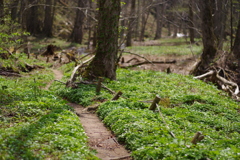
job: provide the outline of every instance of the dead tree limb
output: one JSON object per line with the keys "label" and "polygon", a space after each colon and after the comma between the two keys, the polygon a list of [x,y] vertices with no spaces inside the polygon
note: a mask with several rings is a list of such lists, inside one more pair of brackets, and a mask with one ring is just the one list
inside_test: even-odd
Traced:
{"label": "dead tree limb", "polygon": [[135,58],[132,58],[125,63],[130,63],[131,61],[136,60],[138,62],[140,62],[140,60],[134,57]]}
{"label": "dead tree limb", "polygon": [[154,64],[169,64],[176,63],[176,60],[171,60],[173,61],[154,61],[150,62],[146,61],[137,63],[132,65],[126,66],[119,66],[122,68],[130,68],[142,65],[147,64],[151,64],[149,63]]}
{"label": "dead tree limb", "polygon": [[128,53],[142,58],[145,59],[145,60],[153,65],[154,65],[151,61],[146,58],[145,57],[135,53],[125,51],[122,53]]}
{"label": "dead tree limb", "polygon": [[[194,79],[201,79],[206,78],[211,76],[215,76],[216,80],[218,80],[218,82],[217,82],[219,86],[221,86],[223,90],[230,92],[231,95],[235,97],[239,94],[240,90],[239,92],[239,86],[235,83],[231,81],[226,79],[223,77],[219,75],[219,70],[218,72],[213,70],[210,70],[210,71],[204,74],[194,77]],[[234,89],[236,90],[232,91],[229,86],[234,87],[236,88]]]}
{"label": "dead tree limb", "polygon": [[114,100],[118,100],[123,93],[120,91],[111,99]]}
{"label": "dead tree limb", "polygon": [[94,57],[93,55],[92,57],[91,57],[87,60],[85,61],[81,64],[75,67],[73,71],[69,80],[67,81],[66,86],[69,87],[73,86],[74,81],[75,81],[77,76],[78,76],[77,72],[79,69],[80,68],[85,64],[91,61]]}
{"label": "dead tree limb", "polygon": [[22,75],[18,73],[12,71],[8,71],[0,70],[0,75],[7,76],[11,76],[22,77]]}
{"label": "dead tree limb", "polygon": [[220,76],[219,75],[217,72],[216,77],[225,84],[230,85],[234,87],[236,87],[234,92],[233,95],[237,95],[239,92],[239,88],[237,84],[233,82],[229,81],[226,79]]}
{"label": "dead tree limb", "polygon": [[209,76],[213,75],[215,72],[216,71],[211,70],[210,71],[204,74],[194,77],[192,78],[197,79],[202,79]]}
{"label": "dead tree limb", "polygon": [[95,53],[96,52],[91,52],[93,53],[89,53],[78,59],[80,60],[84,59],[86,57],[91,55]]}

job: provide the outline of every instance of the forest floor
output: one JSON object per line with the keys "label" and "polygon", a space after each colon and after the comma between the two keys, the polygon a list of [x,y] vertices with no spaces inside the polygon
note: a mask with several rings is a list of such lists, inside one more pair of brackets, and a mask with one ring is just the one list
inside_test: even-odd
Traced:
{"label": "forest floor", "polygon": [[[97,157],[103,160],[129,160],[131,159],[129,151],[125,150],[124,145],[118,143],[116,138],[111,131],[107,129],[98,117],[95,112],[88,112],[84,111],[84,107],[78,104],[72,103],[67,104],[73,108],[79,117],[81,123],[86,133],[89,138],[89,146],[93,149],[97,151]],[[162,56],[156,55],[147,54],[145,55],[141,55],[145,57],[144,58],[131,54],[125,54],[121,57],[124,57],[125,63],[120,64],[120,66],[127,66],[132,65],[139,62],[145,61],[146,58],[150,61],[164,61],[162,62],[171,61],[176,61],[176,63],[151,64],[140,65],[136,67],[132,67],[131,69],[138,70],[151,70],[163,72],[166,72],[167,68],[171,69],[171,73],[175,73],[179,74],[188,75],[190,71],[196,62],[197,57],[190,55],[160,55]],[[50,63],[52,63],[52,70],[55,76],[55,80],[61,80],[63,73],[58,68],[63,64],[57,63],[60,61],[54,61],[50,57]],[[66,56],[63,56],[62,63],[68,63],[68,60]],[[52,81],[44,88],[46,89],[50,88]],[[45,61],[47,57],[42,57],[38,57],[44,61]],[[128,63],[126,63],[127,61],[132,59],[135,59]],[[154,45],[152,41],[150,45]],[[148,45],[145,42],[144,45]],[[141,43],[136,45],[142,45]]]}
{"label": "forest floor", "polygon": [[[97,151],[97,157],[103,160],[131,160],[130,153],[125,149],[123,144],[119,144],[116,138],[111,131],[107,129],[98,117],[95,112],[88,112],[84,111],[84,107],[78,104],[70,103],[68,105],[74,108],[75,111],[79,116],[80,121],[83,126],[86,133],[89,138],[89,146],[93,149]],[[196,58],[192,56],[175,56],[161,57],[154,55],[149,55],[144,57],[148,59],[148,60],[153,61],[167,61],[176,60],[176,63],[170,64],[147,64],[132,68],[132,69],[137,70],[145,70],[166,71],[167,68],[170,68],[172,73],[175,73],[187,75],[191,69],[194,63]],[[63,77],[63,73],[57,69],[61,64],[55,63],[52,70],[55,76],[55,79],[59,80]],[[142,59],[133,55],[123,55],[126,61],[131,59],[135,57],[140,60]],[[126,65],[134,64],[136,62],[132,61]],[[52,82],[51,83],[44,89],[48,89]],[[122,64],[125,65],[127,64]]]}
{"label": "forest floor", "polygon": [[[72,103],[67,104],[75,109],[76,114],[80,116],[79,117],[81,123],[84,129],[86,134],[89,138],[88,142],[89,142],[90,149],[91,148],[97,151],[97,152],[96,156],[101,159],[104,160],[131,160],[130,153],[130,152],[125,149],[123,144],[119,144],[116,137],[115,137],[111,131],[106,128],[102,122],[98,117],[96,113],[92,112],[82,111],[86,108],[78,104]],[[52,69],[56,80],[61,80],[62,76],[63,78],[63,73],[56,68]],[[49,83],[45,89],[48,89],[52,83],[53,82]]]}

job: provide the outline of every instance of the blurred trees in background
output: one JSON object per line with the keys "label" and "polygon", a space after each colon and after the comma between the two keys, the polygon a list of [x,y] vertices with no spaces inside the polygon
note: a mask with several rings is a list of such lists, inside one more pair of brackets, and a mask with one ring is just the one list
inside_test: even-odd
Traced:
{"label": "blurred trees in background", "polygon": [[[98,10],[97,5],[97,1],[87,0],[16,0],[0,0],[0,13],[1,23],[3,23],[6,16],[10,16],[12,20],[21,24],[22,29],[24,29],[34,36],[41,36],[50,37],[55,36],[78,43],[93,41],[96,31],[97,17]],[[200,7],[197,1],[189,0],[121,0],[121,12],[120,27],[122,40],[126,40],[127,46],[131,46],[133,41],[143,41],[146,39],[159,39],[165,37],[191,36],[191,43],[194,43],[194,38],[198,38],[202,36],[201,28]],[[239,5],[238,1],[231,2],[231,0],[214,0],[212,5],[213,27],[217,42],[217,46],[220,50],[223,46],[223,41],[228,38],[232,38],[236,32],[237,23],[239,18]]]}

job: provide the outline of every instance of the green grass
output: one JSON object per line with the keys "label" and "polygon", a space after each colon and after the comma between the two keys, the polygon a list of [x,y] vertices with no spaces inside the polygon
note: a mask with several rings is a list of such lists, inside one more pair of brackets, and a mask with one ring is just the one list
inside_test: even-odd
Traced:
{"label": "green grass", "polygon": [[37,51],[39,49],[46,49],[47,45],[51,45],[49,44],[55,45],[59,47],[61,47],[61,49],[64,49],[72,47],[80,47],[85,45],[82,45],[74,43],[68,42],[65,40],[64,40],[57,38],[49,38],[33,37],[29,37],[29,40],[32,44],[32,49],[33,51]]}
{"label": "green grass", "polygon": [[202,47],[200,44],[199,46],[195,44],[190,45],[184,38],[165,38],[167,39],[162,39],[155,41],[159,45],[147,46],[134,46],[128,47],[124,50],[139,54],[147,54],[164,56],[173,55],[197,55],[201,53],[202,51]]}
{"label": "green grass", "polygon": [[[152,159],[156,160],[161,159],[231,159],[236,160],[240,158],[240,145],[239,141],[240,137],[240,104],[234,101],[223,92],[219,90],[214,86],[192,78],[194,77],[174,74],[169,74],[152,71],[134,71],[119,69],[117,73],[117,81],[105,81],[106,86],[115,91],[122,91],[124,96],[117,101],[109,101],[102,104],[98,111],[99,116],[103,119],[103,121],[117,136],[119,140],[124,142],[128,149],[132,151],[132,156],[137,160]],[[110,95],[107,91],[103,90],[100,95],[95,96],[95,86],[80,85],[78,89],[71,90],[61,89],[60,93],[66,98],[76,97],[72,99],[85,105],[89,105],[84,102],[95,99],[94,98],[102,99],[109,99],[114,95]],[[162,99],[159,104],[164,120],[158,111],[154,112],[148,109],[151,104],[142,102],[152,100],[158,94]],[[190,142],[197,131],[201,131],[205,137],[202,141],[195,145]],[[169,132],[175,133],[176,138],[172,137]],[[165,121],[169,127],[166,126]]]}
{"label": "green grass", "polygon": [[41,88],[45,87],[47,83],[54,79],[53,73],[49,70],[38,70],[40,71],[31,72],[31,74],[24,74],[24,77],[20,78],[5,78],[0,76],[0,135],[0,159],[89,159],[96,159],[94,151],[90,150],[87,144],[87,137],[77,115],[72,111],[74,110],[65,103],[68,103],[55,95],[54,92],[42,90]]}
{"label": "green grass", "polygon": [[194,54],[192,55],[197,55],[201,53],[202,49],[201,47],[194,45],[195,46],[185,45],[181,45],[179,46],[138,46],[128,47],[124,50],[127,51],[128,51],[139,54],[157,55],[161,56],[174,55],[189,55]]}

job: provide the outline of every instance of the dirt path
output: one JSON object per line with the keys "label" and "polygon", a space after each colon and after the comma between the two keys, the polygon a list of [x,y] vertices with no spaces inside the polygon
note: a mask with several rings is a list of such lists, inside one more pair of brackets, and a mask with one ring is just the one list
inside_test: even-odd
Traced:
{"label": "dirt path", "polygon": [[[103,123],[99,120],[98,116],[94,113],[84,112],[82,112],[84,108],[80,105],[72,103],[67,104],[74,108],[76,113],[79,115],[80,121],[84,128],[85,132],[89,138],[89,146],[97,151],[97,155],[96,156],[103,160],[131,160],[130,153],[125,149],[123,145],[119,144],[116,140],[116,138],[111,132],[111,131],[106,128]],[[63,73],[55,69],[52,69],[53,72],[55,76],[55,79],[59,80],[63,77]],[[45,88],[49,88],[51,84],[51,83]]]}
{"label": "dirt path", "polygon": [[111,132],[111,131],[106,128],[96,115],[95,113],[85,112],[83,112],[83,107],[77,104],[71,103],[67,104],[71,106],[75,109],[75,110],[78,115],[80,115],[79,117],[82,124],[86,133],[89,138],[89,146],[94,149],[98,152],[96,156],[103,160],[130,160],[130,154],[122,145],[117,142],[116,138]]}

